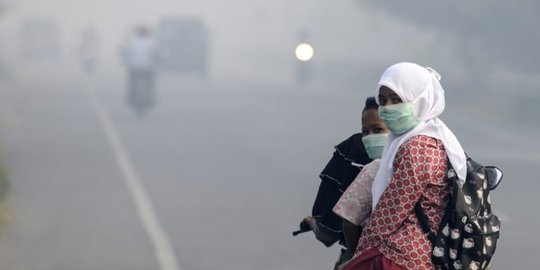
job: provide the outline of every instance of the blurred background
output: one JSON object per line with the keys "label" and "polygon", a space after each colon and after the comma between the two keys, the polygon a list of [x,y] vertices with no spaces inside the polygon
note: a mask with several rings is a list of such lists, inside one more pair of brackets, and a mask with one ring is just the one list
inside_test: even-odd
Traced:
{"label": "blurred background", "polygon": [[494,206],[504,223],[492,269],[535,269],[540,263],[538,242],[540,222],[537,171],[540,161],[540,146],[535,139],[540,129],[540,31],[540,3],[532,0],[455,2],[364,0],[327,1],[317,0],[270,1],[160,0],[0,0],[0,269],[157,269],[162,270],[245,269],[278,270],[331,269],[338,254],[339,246],[326,248],[310,234],[291,237],[303,217],[309,215],[320,180],[318,176],[338,143],[361,130],[361,114],[366,96],[375,95],[375,86],[382,71],[394,62],[409,61],[432,67],[441,74],[448,104],[442,118],[455,133],[469,155],[481,163],[500,166],[504,173],[503,183],[492,193]]}

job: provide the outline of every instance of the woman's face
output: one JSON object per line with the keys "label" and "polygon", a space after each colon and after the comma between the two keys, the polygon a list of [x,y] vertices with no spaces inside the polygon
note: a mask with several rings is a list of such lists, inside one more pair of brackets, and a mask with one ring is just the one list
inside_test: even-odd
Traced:
{"label": "woman's face", "polygon": [[389,131],[379,116],[379,111],[375,109],[371,109],[366,111],[362,114],[362,133],[364,137],[368,135],[377,134],[388,133]]}
{"label": "woman's face", "polygon": [[381,86],[380,88],[378,97],[380,106],[385,106],[403,103],[402,99],[392,90],[389,88],[385,86]]}

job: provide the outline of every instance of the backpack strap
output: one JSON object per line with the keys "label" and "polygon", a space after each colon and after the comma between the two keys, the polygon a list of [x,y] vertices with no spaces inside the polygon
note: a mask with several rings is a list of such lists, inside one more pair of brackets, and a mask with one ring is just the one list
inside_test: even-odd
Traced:
{"label": "backpack strap", "polygon": [[415,213],[424,233],[426,234],[429,241],[433,244],[435,243],[436,236],[432,231],[429,226],[428,219],[424,212],[422,207],[421,205],[421,201],[419,200],[416,204],[414,208]]}
{"label": "backpack strap", "polygon": [[[423,231],[427,236],[428,240],[434,245],[437,238],[437,236],[430,228],[429,224],[428,219],[421,205],[421,197],[414,207],[415,214],[421,226]],[[447,206],[443,218],[443,220],[450,216],[452,212],[450,207]],[[449,160],[447,158],[447,167],[448,165],[447,171],[453,168]],[[470,157],[465,153],[467,160],[467,165],[469,168],[469,163]],[[448,203],[449,204],[452,202],[451,191],[450,196]],[[452,182],[447,182],[450,187],[452,187]],[[447,181],[450,181],[450,178],[446,177]]]}

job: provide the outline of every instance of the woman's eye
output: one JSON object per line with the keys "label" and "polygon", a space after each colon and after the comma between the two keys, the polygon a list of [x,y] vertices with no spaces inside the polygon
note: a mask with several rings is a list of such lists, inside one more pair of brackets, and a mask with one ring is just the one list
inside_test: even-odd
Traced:
{"label": "woman's eye", "polygon": [[394,98],[393,101],[394,104],[401,103],[402,103],[401,99],[397,98]]}

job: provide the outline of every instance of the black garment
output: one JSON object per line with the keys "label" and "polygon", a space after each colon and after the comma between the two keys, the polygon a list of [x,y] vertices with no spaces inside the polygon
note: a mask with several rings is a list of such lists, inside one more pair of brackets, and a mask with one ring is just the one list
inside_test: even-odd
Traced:
{"label": "black garment", "polygon": [[364,165],[372,161],[367,154],[362,142],[362,134],[358,133],[353,135],[335,147],[335,151],[332,157],[320,175],[321,181],[315,202],[312,211],[312,215],[316,218],[318,226],[322,233],[332,236],[327,238],[333,240],[322,241],[326,246],[330,246],[339,240],[343,245],[342,219],[332,211],[333,208],[343,193],[356,177]]}

